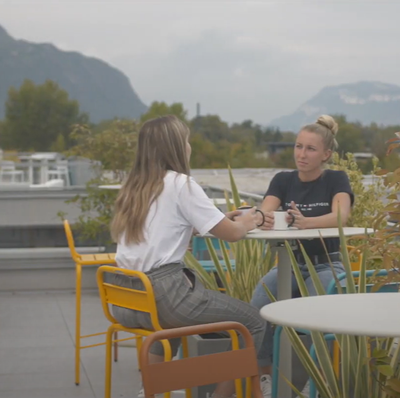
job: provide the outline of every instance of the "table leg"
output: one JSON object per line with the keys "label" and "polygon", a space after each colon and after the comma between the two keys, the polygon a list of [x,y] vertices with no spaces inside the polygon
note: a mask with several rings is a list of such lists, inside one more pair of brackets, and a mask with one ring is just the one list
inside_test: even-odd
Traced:
{"label": "table leg", "polygon": [[[279,245],[274,248],[273,253],[278,253],[278,295],[277,299],[280,300],[290,299],[292,296],[292,277],[291,264],[288,252],[286,246],[279,246]],[[288,337],[283,330],[281,338],[280,351],[280,364],[279,369],[281,374],[284,375],[287,380],[292,381],[292,348]],[[278,394],[279,398],[292,398],[292,390],[283,377],[279,377],[279,383]]]}

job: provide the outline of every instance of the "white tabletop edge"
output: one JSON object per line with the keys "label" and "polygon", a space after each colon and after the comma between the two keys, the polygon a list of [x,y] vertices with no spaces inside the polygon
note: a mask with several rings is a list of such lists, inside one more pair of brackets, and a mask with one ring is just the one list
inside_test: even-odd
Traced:
{"label": "white tabletop edge", "polygon": [[[313,239],[322,237],[323,238],[335,238],[340,237],[339,228],[321,228],[317,229],[306,229],[300,230],[296,229],[282,230],[264,230],[256,229],[248,232],[245,239],[255,239],[278,240],[305,239]],[[375,231],[371,228],[351,227],[343,227],[343,233],[346,237],[358,235],[372,234]],[[206,237],[214,237],[212,234],[208,233],[203,236]]]}
{"label": "white tabletop edge", "polygon": [[395,313],[400,305],[400,293],[357,293],[355,294],[340,294],[295,298],[272,303],[261,308],[260,315],[265,319],[278,325],[328,333],[363,336],[384,337],[400,337],[400,318],[395,319],[389,315]]}

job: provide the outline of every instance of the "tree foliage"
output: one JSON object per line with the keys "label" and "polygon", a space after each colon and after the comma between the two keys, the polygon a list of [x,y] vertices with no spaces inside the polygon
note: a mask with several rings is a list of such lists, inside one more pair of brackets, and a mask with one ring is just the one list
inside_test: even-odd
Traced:
{"label": "tree foliage", "polygon": [[175,115],[180,119],[186,122],[187,120],[187,112],[184,108],[182,103],[174,103],[169,105],[164,102],[160,102],[154,101],[151,105],[146,113],[142,114],[141,119],[140,117],[140,122],[143,123],[148,120],[158,117],[168,115]]}
{"label": "tree foliage", "polygon": [[101,163],[101,172],[106,171],[113,173],[112,179],[116,182],[122,182],[124,175],[131,167],[135,157],[137,141],[138,124],[134,121],[126,120],[115,120],[106,126],[105,130],[95,133],[88,125],[75,125],[71,134],[71,138],[77,143],[68,151],[68,155],[81,156]]}
{"label": "tree foliage", "polygon": [[[104,131],[94,132],[88,125],[75,125],[71,135],[76,144],[68,153],[69,155],[80,156],[93,160],[97,173],[97,177],[87,183],[85,194],[76,196],[67,202],[78,203],[81,213],[75,226],[81,232],[83,237],[100,240],[107,239],[99,243],[105,244],[110,243],[108,232],[113,210],[113,206],[118,190],[99,189],[99,185],[121,183],[133,164],[136,152],[138,127],[137,122],[126,120],[115,120],[105,125]],[[63,217],[64,213],[59,215]]]}
{"label": "tree foliage", "polygon": [[71,126],[76,123],[87,122],[87,116],[80,111],[78,102],[70,99],[67,92],[59,87],[55,82],[48,80],[44,83],[40,85],[35,85],[31,80],[25,80],[19,89],[11,87],[8,94],[8,99],[6,103],[5,119],[3,123],[1,135],[2,137],[2,146],[6,149],[13,149],[21,151],[46,151],[51,150],[54,145],[58,148],[62,145],[67,148],[71,141],[69,137]]}
{"label": "tree foliage", "polygon": [[[100,145],[100,139],[107,143],[115,129],[123,128],[120,123],[129,123],[124,128],[138,130],[143,123],[150,119],[170,114],[175,115],[189,125],[191,132],[190,140],[193,148],[191,163],[191,168],[225,168],[228,163],[234,168],[253,167],[295,168],[292,148],[282,149],[273,154],[270,143],[290,143],[296,140],[296,133],[269,126],[265,127],[255,123],[251,120],[230,124],[224,121],[217,115],[209,115],[197,116],[190,120],[182,103],[168,103],[155,101],[151,105],[146,113],[141,116],[140,120],[132,121],[105,120],[97,124],[87,124],[85,128],[90,130],[90,140],[99,135],[94,142],[100,147],[91,154],[88,150],[86,155],[92,159],[99,157],[108,167],[111,154],[120,143],[111,144],[107,147]],[[60,152],[68,150],[73,146],[77,148],[78,140],[82,138],[83,124],[88,122],[86,115],[80,114],[78,102],[68,99],[68,94],[53,82],[47,81],[42,85],[35,85],[27,79],[19,89],[11,88],[7,104],[7,113],[4,121],[0,121],[0,146],[4,149],[44,151],[48,150]],[[400,130],[400,126],[379,126],[374,123],[368,126],[349,122],[344,115],[333,115],[339,124],[337,139],[339,146],[338,154],[343,158],[346,153],[370,152],[377,156],[382,167],[393,170],[400,166],[400,160],[397,150],[387,157],[385,143],[396,131]],[[370,174],[374,167],[372,159],[355,159],[363,174]],[[76,125],[80,125],[80,134],[76,129]],[[113,170],[118,162],[114,161]],[[74,132],[70,134],[72,128]]]}

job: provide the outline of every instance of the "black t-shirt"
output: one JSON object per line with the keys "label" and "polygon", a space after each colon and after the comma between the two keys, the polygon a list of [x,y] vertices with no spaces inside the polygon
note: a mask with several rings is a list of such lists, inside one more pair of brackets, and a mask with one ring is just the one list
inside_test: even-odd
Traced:
{"label": "black t-shirt", "polygon": [[[273,177],[265,196],[274,196],[281,200],[282,210],[289,210],[291,201],[294,201],[298,208],[305,217],[316,217],[331,213],[333,197],[338,193],[344,192],[349,194],[351,198],[351,205],[354,201],[354,196],[352,192],[347,174],[343,171],[326,169],[315,181],[304,182],[299,179],[297,170],[290,172],[280,172]],[[325,250],[320,238],[300,241],[308,255],[325,254]],[[328,253],[339,252],[339,238],[326,238],[324,241]]]}

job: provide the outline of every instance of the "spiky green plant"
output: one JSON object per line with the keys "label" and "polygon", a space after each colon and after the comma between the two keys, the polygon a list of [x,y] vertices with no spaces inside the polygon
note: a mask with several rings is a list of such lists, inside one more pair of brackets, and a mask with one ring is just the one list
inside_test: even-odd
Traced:
{"label": "spiky green plant", "polygon": [[[221,290],[214,275],[218,276],[222,284],[222,289],[227,294],[246,302],[250,302],[254,288],[259,281],[272,267],[271,254],[269,247],[265,242],[257,240],[243,240],[234,243],[230,243],[228,249],[225,242],[219,240],[224,265],[222,265],[217,252],[210,239],[206,238],[208,250],[215,267],[216,273],[210,273],[206,272],[199,261],[188,251],[185,257],[185,263],[196,271],[202,281],[207,288],[217,290]],[[231,188],[232,198],[230,198],[228,192],[224,192],[228,211],[238,208],[242,203],[231,169],[229,167],[229,172]],[[234,266],[232,260],[234,260]]]}

